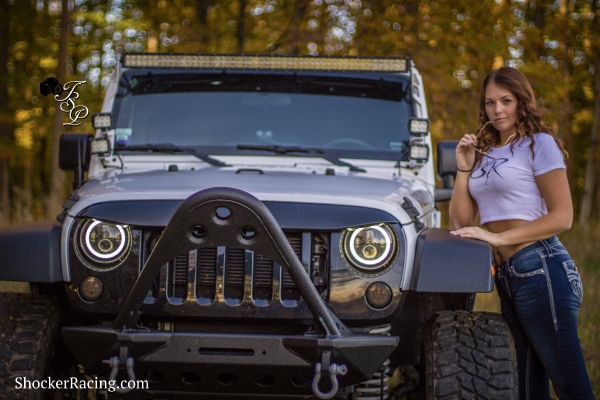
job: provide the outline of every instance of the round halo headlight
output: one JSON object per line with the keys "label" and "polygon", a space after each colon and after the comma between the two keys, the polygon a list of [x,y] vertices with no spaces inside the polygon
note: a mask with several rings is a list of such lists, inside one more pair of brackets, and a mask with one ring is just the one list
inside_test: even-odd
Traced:
{"label": "round halo headlight", "polygon": [[118,265],[123,261],[128,254],[131,246],[131,233],[128,226],[95,220],[89,220],[81,226],[80,235],[80,248],[86,259],[94,264],[100,264],[104,268]]}
{"label": "round halo headlight", "polygon": [[374,274],[381,273],[392,264],[395,258],[397,245],[396,236],[392,228],[387,225],[375,225],[346,231],[342,237],[342,253],[348,265],[359,273]]}

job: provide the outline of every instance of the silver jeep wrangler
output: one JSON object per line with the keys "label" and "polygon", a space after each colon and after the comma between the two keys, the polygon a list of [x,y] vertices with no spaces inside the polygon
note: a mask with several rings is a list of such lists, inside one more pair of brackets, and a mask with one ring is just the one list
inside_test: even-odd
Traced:
{"label": "silver jeep wrangler", "polygon": [[112,76],[101,111],[93,116],[95,135],[71,133],[61,137],[60,167],[75,172],[74,189],[57,221],[0,229],[0,280],[31,282],[32,294],[1,295],[0,394],[3,398],[129,398],[152,399],[209,398],[333,398],[346,399],[429,398],[518,398],[514,348],[508,328],[499,315],[472,312],[475,293],[493,290],[490,247],[487,243],[454,237],[441,227],[436,204],[449,199],[456,169],[455,142],[439,143],[437,176],[443,180],[443,188],[437,189],[423,79],[409,59],[283,56],[126,54]]}

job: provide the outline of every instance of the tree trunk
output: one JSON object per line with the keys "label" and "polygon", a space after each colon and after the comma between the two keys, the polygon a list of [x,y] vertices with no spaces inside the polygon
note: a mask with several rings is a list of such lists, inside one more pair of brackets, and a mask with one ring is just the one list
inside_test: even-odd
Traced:
{"label": "tree trunk", "polygon": [[240,8],[238,18],[237,31],[238,53],[243,54],[244,43],[245,31],[245,11],[247,0],[239,0]]}
{"label": "tree trunk", "polygon": [[[586,164],[584,187],[580,207],[579,220],[579,224],[583,229],[587,231],[591,217],[593,204],[596,169],[596,149],[598,145],[598,132],[600,120],[600,49],[596,48],[595,66],[594,75],[595,80],[594,89],[594,115],[592,127],[590,134],[590,143],[588,149]],[[600,23],[596,18],[595,23],[595,33],[600,34]],[[593,4],[594,15],[597,10],[597,3]]]}
{"label": "tree trunk", "polygon": [[[50,194],[48,202],[47,213],[47,217],[53,217],[61,211],[61,206],[64,201],[65,179],[65,175],[63,171],[59,169],[58,162],[60,135],[63,133],[63,116],[58,103],[54,102],[56,111],[54,115],[52,157]],[[68,0],[62,0],[61,31],[59,57],[57,72],[57,79],[61,84],[65,84],[65,76],[67,49],[68,23],[69,21]]]}
{"label": "tree trunk", "polygon": [[9,170],[8,155],[3,154],[0,160],[0,226],[5,226],[10,224],[10,213],[9,180]]}
{"label": "tree trunk", "polygon": [[299,54],[299,33],[300,23],[304,15],[309,4],[310,3],[305,1],[301,1],[295,3],[292,20],[293,21],[290,25],[290,32],[288,46],[288,54],[292,54],[296,55]]}
{"label": "tree trunk", "polygon": [[208,46],[209,38],[207,26],[207,9],[211,4],[213,0],[198,0],[196,10],[198,21],[199,26],[198,33],[198,53],[206,52]]}
{"label": "tree trunk", "polygon": [[10,207],[9,170],[8,172],[10,152],[9,147],[11,127],[11,119],[8,106],[9,100],[6,86],[8,79],[8,72],[7,67],[9,43],[9,7],[8,0],[0,0],[0,226],[7,225],[10,223]]}
{"label": "tree trunk", "polygon": [[[536,7],[534,17],[534,22],[535,26],[540,34],[540,36],[543,34],[546,23],[546,17],[545,15],[547,6],[546,6],[545,2],[541,1],[536,1],[535,5]],[[543,43],[543,39],[540,38],[540,42],[535,44],[534,47],[538,59],[545,54],[545,51]]]}
{"label": "tree trunk", "polygon": [[283,43],[287,40],[288,44],[288,50],[287,54],[298,54],[299,48],[298,49],[299,24],[308,6],[309,2],[301,0],[296,0],[293,5],[290,19],[286,27],[275,42],[268,46],[270,51],[275,52],[282,47]]}
{"label": "tree trunk", "polygon": [[[570,28],[569,21],[569,12],[570,0],[562,0],[564,1],[562,9],[564,16],[564,43],[563,62],[562,77],[565,88],[564,92],[562,108],[560,113],[558,138],[565,143],[566,150],[569,154],[573,154],[573,148],[570,131],[570,119],[571,109],[569,80],[570,82],[569,65]],[[572,165],[572,157],[567,160],[568,173],[570,180],[573,178]]]}

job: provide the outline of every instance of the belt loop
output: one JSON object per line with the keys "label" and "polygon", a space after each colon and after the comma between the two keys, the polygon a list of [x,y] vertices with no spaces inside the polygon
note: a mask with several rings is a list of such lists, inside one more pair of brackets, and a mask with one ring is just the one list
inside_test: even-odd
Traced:
{"label": "belt loop", "polygon": [[547,253],[549,258],[553,257],[553,254],[552,249],[549,243],[549,239],[545,239],[540,241],[544,247]]}
{"label": "belt loop", "polygon": [[505,267],[505,269],[510,277],[513,277],[513,267],[511,257],[509,257],[509,258],[505,260],[503,264]]}

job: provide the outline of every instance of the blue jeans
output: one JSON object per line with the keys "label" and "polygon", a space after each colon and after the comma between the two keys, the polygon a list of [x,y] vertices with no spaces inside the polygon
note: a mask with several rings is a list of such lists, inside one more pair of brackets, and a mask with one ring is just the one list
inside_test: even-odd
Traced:
{"label": "blue jeans", "polygon": [[497,268],[495,281],[501,302],[501,312],[513,334],[517,356],[520,398],[529,400],[550,399],[549,377],[552,381],[554,390],[560,399],[594,399],[593,394],[577,332],[577,317],[583,294],[581,279],[574,263],[563,245],[555,236],[535,243],[518,251]]}

